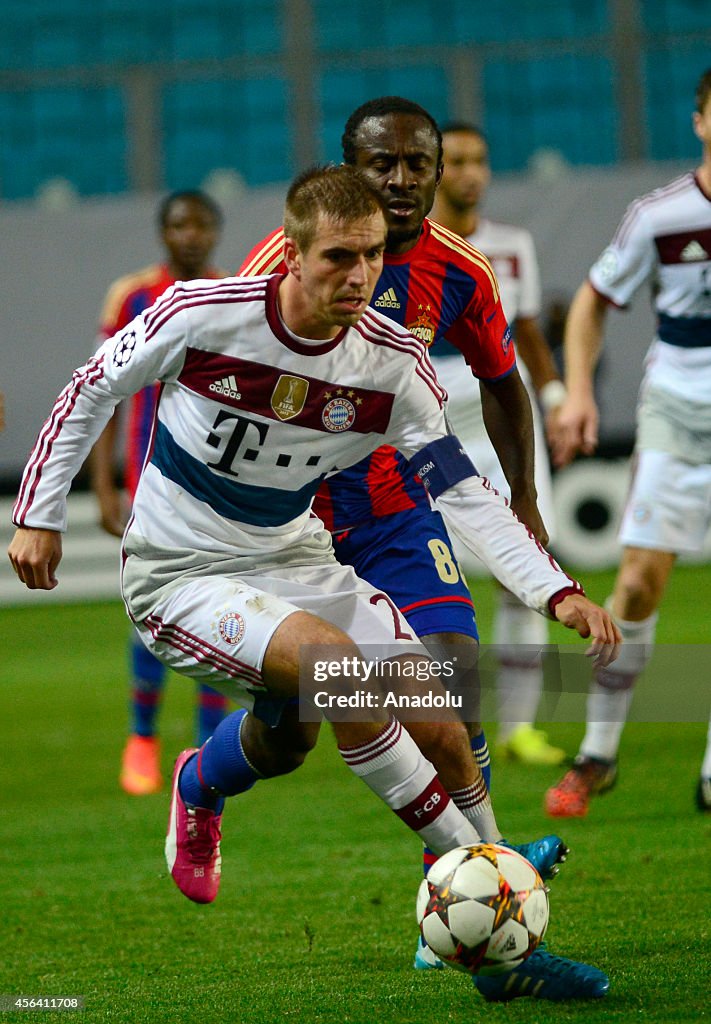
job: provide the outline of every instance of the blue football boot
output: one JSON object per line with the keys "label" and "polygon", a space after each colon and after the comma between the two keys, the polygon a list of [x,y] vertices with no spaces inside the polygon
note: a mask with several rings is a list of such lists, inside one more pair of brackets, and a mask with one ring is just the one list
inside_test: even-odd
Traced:
{"label": "blue football boot", "polygon": [[443,969],[445,964],[424,941],[421,935],[419,938],[413,965],[415,969],[420,970]]}
{"label": "blue football boot", "polygon": [[545,836],[540,839],[520,844],[514,844],[502,839],[499,844],[515,851],[529,861],[536,869],[543,880],[549,880],[556,876],[560,870],[559,865],[565,861],[570,850],[559,836],[551,834]]}
{"label": "blue football boot", "polygon": [[600,999],[608,993],[610,979],[601,971],[593,966],[548,953],[542,944],[521,964],[508,972],[491,976],[473,975],[473,984],[487,1001],[506,1001],[525,996],[556,1001]]}

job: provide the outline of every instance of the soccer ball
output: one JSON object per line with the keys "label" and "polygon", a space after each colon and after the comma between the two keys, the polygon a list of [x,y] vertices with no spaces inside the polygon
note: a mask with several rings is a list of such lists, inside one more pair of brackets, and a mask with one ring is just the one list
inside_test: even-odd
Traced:
{"label": "soccer ball", "polygon": [[542,940],[548,923],[549,911],[547,889],[533,865],[514,850],[493,843],[459,847],[437,859],[420,886],[417,899],[417,918],[423,940],[442,960],[456,968],[477,974],[495,974],[514,968],[533,952]]}

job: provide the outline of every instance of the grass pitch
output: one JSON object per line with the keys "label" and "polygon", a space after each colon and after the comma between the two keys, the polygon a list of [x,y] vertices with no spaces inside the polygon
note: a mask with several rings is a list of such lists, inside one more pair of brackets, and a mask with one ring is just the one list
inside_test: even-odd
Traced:
{"label": "grass pitch", "polygon": [[[573,853],[552,888],[549,945],[553,951],[594,962],[611,974],[609,997],[596,1004],[557,1004],[521,999],[505,1006],[484,1003],[467,977],[451,970],[422,973],[410,969],[415,942],[414,902],[420,875],[418,842],[342,764],[327,733],[302,770],[289,777],[262,784],[229,804],[224,818],[223,887],[215,905],[200,908],[184,900],[167,875],[162,852],[168,797],[129,798],[118,790],[117,774],[126,721],[124,651],[128,623],[118,603],[0,610],[2,737],[0,994],[84,997],[83,1021],[267,1024],[430,1024],[488,1022],[695,1022],[709,1018],[708,978],[711,817],[698,814],[691,802],[705,740],[706,724],[635,724],[624,733],[620,786],[594,804],[588,819],[558,824]],[[542,813],[542,793],[560,771],[495,764],[493,794],[500,826],[513,841],[555,830]],[[705,643],[711,595],[711,569],[682,567],[675,573],[660,621],[659,640],[664,643]],[[174,755],[192,741],[192,683],[172,678],[162,720],[165,774]],[[550,738],[574,752],[582,732],[579,724],[553,725]],[[476,580],[479,619],[490,622],[491,587]],[[599,600],[610,590],[610,573],[588,578],[589,594]],[[66,1014],[43,1012],[42,1021],[66,1020]],[[2,1020],[19,1021],[35,1014],[5,1013]],[[554,639],[569,642],[571,634],[555,631]]]}

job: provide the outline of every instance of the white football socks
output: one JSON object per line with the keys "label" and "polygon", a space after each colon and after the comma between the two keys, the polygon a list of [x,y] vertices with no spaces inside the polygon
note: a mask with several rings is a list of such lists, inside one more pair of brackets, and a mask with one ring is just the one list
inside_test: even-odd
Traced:
{"label": "white football socks", "polygon": [[458,846],[480,843],[481,839],[475,827],[462,813],[444,789],[433,766],[422,754],[415,742],[396,719],[392,719],[372,741],[354,747],[338,748],[345,762],[423,841],[438,856]]}
{"label": "white football socks", "polygon": [[484,842],[495,843],[500,841],[502,835],[497,825],[493,809],[486,785],[483,778],[472,785],[460,790],[450,791],[449,795],[455,804],[476,830]]}
{"label": "white football socks", "polygon": [[524,605],[510,591],[500,591],[494,627],[494,643],[498,652],[497,688],[499,711],[498,741],[504,743],[520,724],[534,725],[543,686],[541,651],[548,641],[548,624],[545,618],[534,610]]}
{"label": "white football socks", "polygon": [[638,677],[646,666],[652,655],[658,615],[655,613],[646,619],[636,622],[614,618],[624,638],[619,657],[609,667],[595,671],[588,697],[586,733],[580,748],[580,755],[606,761],[612,761],[616,759],[624,726],[627,720],[634,686]]}

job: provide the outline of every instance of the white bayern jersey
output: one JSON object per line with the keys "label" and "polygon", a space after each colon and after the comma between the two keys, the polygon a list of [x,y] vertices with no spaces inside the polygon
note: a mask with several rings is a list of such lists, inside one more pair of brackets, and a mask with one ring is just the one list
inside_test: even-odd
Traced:
{"label": "white bayern jersey", "polygon": [[[369,308],[356,326],[341,330],[335,339],[318,342],[297,338],[283,325],[277,300],[280,276],[179,282],[113,338],[107,340],[89,362],[75,372],[44,425],[24,473],[13,516],[15,525],[60,530],[66,528],[66,498],[72,479],[119,402],[157,379],[161,384],[151,444],[124,540],[124,559],[134,566],[127,604],[135,619],[149,614],[160,587],[177,585],[187,575],[209,575],[333,561],[330,536],[309,508],[323,477],[356,462],[385,442],[409,456],[447,434],[443,398],[424,345],[389,319]],[[539,545],[482,478],[471,476],[446,490],[436,503],[461,541],[529,605],[549,614],[551,597],[578,587]]]}
{"label": "white bayern jersey", "polygon": [[[476,231],[466,237],[466,241],[486,256],[496,273],[503,310],[512,329],[515,344],[515,322],[518,317],[533,318],[539,315],[542,302],[539,267],[532,235],[526,229],[486,219],[480,219]],[[508,486],[485,427],[479,388],[468,373],[462,373],[459,352],[453,348],[450,354],[432,359],[438,378],[448,392],[450,417],[453,429],[462,438],[479,469],[492,477],[496,486],[508,495]],[[544,431],[531,378],[523,360],[518,359],[517,364],[521,377],[529,392],[536,434],[537,467],[537,472],[549,477]],[[537,482],[540,496],[550,492],[550,484],[542,476]],[[547,519],[553,521],[552,505],[548,502]]]}
{"label": "white bayern jersey", "polygon": [[[501,303],[508,322],[512,328],[515,346],[515,322],[517,318],[535,318],[540,314],[542,302],[540,274],[533,237],[526,229],[480,217],[477,229],[465,239],[484,255],[493,267],[498,283]],[[530,376],[524,362],[519,359],[518,366],[521,377],[531,393],[533,411],[537,413],[537,406]],[[480,431],[487,437],[483,422],[483,416],[479,413]],[[474,398],[478,402],[478,390]]]}
{"label": "white bayern jersey", "polygon": [[498,281],[502,307],[509,323],[513,325],[518,317],[535,318],[541,313],[541,289],[539,268],[532,236],[526,229],[485,219],[480,219],[476,231],[465,239],[487,257],[495,272]]}
{"label": "white bayern jersey", "polygon": [[610,244],[591,268],[589,279],[596,291],[616,306],[625,307],[643,284],[649,284],[658,320],[656,335],[647,355],[645,381],[655,388],[668,391],[692,403],[711,404],[711,198],[705,194],[695,174],[689,171],[665,186],[635,200],[628,208]]}

